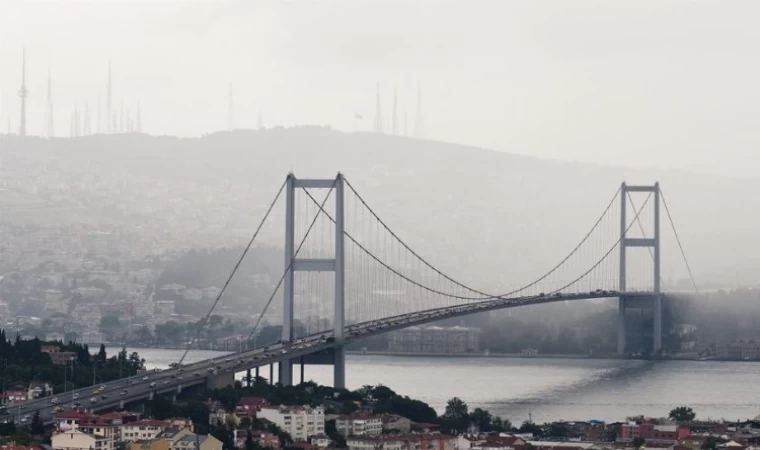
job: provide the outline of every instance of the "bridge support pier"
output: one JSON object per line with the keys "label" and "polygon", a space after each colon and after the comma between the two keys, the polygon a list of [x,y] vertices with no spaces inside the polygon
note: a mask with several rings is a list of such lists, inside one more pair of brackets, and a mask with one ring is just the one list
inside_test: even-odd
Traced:
{"label": "bridge support pier", "polygon": [[221,372],[214,375],[210,375],[206,380],[207,382],[206,384],[208,389],[220,389],[229,386],[234,386],[234,372]]}
{"label": "bridge support pier", "polygon": [[246,372],[246,385],[247,387],[251,387],[252,384],[251,379],[251,370],[249,367]]}
{"label": "bridge support pier", "polygon": [[333,358],[334,378],[334,388],[339,389],[345,389],[345,354],[343,345],[335,348],[333,353],[334,359]]}
{"label": "bridge support pier", "polygon": [[[621,293],[625,293],[627,289],[627,270],[626,265],[627,247],[642,247],[649,248],[652,253],[653,267],[652,289],[655,295],[651,300],[651,306],[653,310],[653,342],[652,353],[656,355],[660,354],[662,350],[662,310],[661,277],[660,226],[660,192],[658,182],[650,186],[631,186],[623,182],[620,189],[621,211],[619,249],[619,282],[618,289]],[[629,238],[627,234],[634,222],[629,223],[626,217],[628,200],[631,192],[640,192],[647,193],[653,197],[653,238]],[[619,355],[624,355],[626,351],[626,307],[635,307],[629,303],[640,304],[639,299],[630,298],[631,302],[627,302],[626,297],[620,296],[619,300],[617,322],[618,330],[617,351]],[[634,221],[638,220],[639,211],[634,211]]]}
{"label": "bridge support pier", "polygon": [[300,383],[303,384],[305,380],[304,381],[305,366],[304,362],[304,358],[302,355],[300,358]]}
{"label": "bridge support pier", "polygon": [[617,318],[617,353],[621,356],[625,354],[626,346],[626,313],[625,298],[620,296],[619,300]]}
{"label": "bridge support pier", "polygon": [[273,379],[274,371],[274,367],[273,369],[274,364],[272,363],[270,364],[269,377],[269,384],[272,385],[274,384]]}
{"label": "bridge support pier", "polygon": [[660,354],[662,350],[662,295],[657,295],[653,300],[653,353],[656,355]]}
{"label": "bridge support pier", "polygon": [[278,374],[279,376],[278,381],[281,385],[285,386],[289,386],[293,384],[293,363],[291,359],[289,359],[280,361],[278,365],[279,367]]}

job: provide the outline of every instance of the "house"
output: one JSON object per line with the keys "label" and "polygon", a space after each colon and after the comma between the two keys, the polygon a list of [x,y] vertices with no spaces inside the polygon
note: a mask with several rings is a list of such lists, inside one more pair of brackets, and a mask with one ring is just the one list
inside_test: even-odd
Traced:
{"label": "house", "polygon": [[351,415],[341,415],[337,417],[335,422],[336,430],[344,436],[367,435],[377,435],[382,434],[383,428],[383,423],[380,416],[364,414],[353,414]]}
{"label": "house", "polygon": [[269,402],[265,399],[257,397],[242,397],[236,405],[235,411],[237,415],[241,416],[256,417],[256,413],[263,407],[270,406]]}
{"label": "house", "polygon": [[87,433],[77,429],[72,429],[65,431],[54,432],[51,439],[51,447],[55,450],[81,450],[100,449],[113,448],[113,442],[106,437]]}
{"label": "house", "polygon": [[213,436],[211,435],[201,435],[189,433],[174,441],[169,446],[170,450],[222,450],[222,442]]}
{"label": "house", "polygon": [[175,427],[168,427],[163,430],[156,438],[161,439],[168,441],[170,446],[176,441],[188,435],[191,435],[192,433],[186,429],[182,429]]}
{"label": "house", "polygon": [[120,431],[121,441],[126,442],[146,441],[155,440],[162,433],[164,429],[170,426],[167,421],[163,421],[151,419],[146,419],[121,425]]}
{"label": "house", "polygon": [[37,399],[53,393],[53,388],[46,382],[44,383],[34,382],[29,385],[27,397],[30,399]]}
{"label": "house", "polygon": [[128,450],[169,450],[169,442],[165,440],[161,439],[151,439],[149,440],[139,440],[131,443],[125,448]]}
{"label": "house", "polygon": [[29,399],[29,394],[28,390],[18,389],[11,390],[7,390],[3,400],[5,404],[13,405],[25,402]]}
{"label": "house", "polygon": [[690,435],[690,430],[688,426],[675,424],[658,424],[647,422],[639,424],[632,422],[620,424],[618,436],[618,441],[630,441],[636,438],[641,438],[647,441],[676,441],[686,438]]}
{"label": "house", "polygon": [[308,437],[311,436],[324,434],[325,430],[325,425],[324,411],[322,407],[316,407],[304,406],[300,407],[286,406],[282,406],[276,407],[262,407],[256,416],[261,419],[265,419],[275,424],[284,431],[289,433],[294,441],[307,441]]}
{"label": "house", "polygon": [[194,425],[192,420],[188,418],[169,418],[164,421],[169,425],[167,426],[174,427],[180,429],[185,429],[191,432],[194,432]]}
{"label": "house", "polygon": [[470,434],[462,434],[457,437],[456,447],[460,450],[465,450],[473,448],[485,443],[486,441],[485,437],[482,437],[478,435]]}
{"label": "house", "polygon": [[328,436],[324,435],[316,435],[318,436],[313,436],[309,438],[309,443],[319,449],[326,449],[332,444],[332,440]]}
{"label": "house", "polygon": [[[280,441],[278,437],[270,432],[259,430],[250,430],[253,441],[265,448],[269,448],[279,450],[280,446]],[[249,430],[241,429],[235,429],[233,432],[235,447],[244,448],[247,435]]]}
{"label": "house", "polygon": [[452,436],[441,434],[421,433],[419,434],[389,435],[373,435],[355,436],[347,438],[347,445],[350,450],[456,450],[457,439]]}
{"label": "house", "polygon": [[226,412],[220,401],[210,399],[205,402],[209,409],[209,425],[214,425],[218,423],[224,423],[226,418]]}
{"label": "house", "polygon": [[11,443],[0,445],[0,450],[43,450],[39,447],[34,447],[18,445],[14,442],[9,442]]}
{"label": "house", "polygon": [[384,431],[392,432],[405,433],[409,433],[411,430],[411,420],[405,417],[399,415],[393,414],[383,414],[381,416],[382,426]]}

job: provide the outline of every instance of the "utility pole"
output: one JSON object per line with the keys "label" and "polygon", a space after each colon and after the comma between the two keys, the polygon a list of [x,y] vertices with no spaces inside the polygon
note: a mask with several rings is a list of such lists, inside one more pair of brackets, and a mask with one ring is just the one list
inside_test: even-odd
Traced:
{"label": "utility pole", "polygon": [[22,137],[26,136],[26,99],[29,93],[26,87],[25,78],[25,46],[22,55],[22,82],[18,94],[21,100],[20,120],[19,131],[19,135]]}

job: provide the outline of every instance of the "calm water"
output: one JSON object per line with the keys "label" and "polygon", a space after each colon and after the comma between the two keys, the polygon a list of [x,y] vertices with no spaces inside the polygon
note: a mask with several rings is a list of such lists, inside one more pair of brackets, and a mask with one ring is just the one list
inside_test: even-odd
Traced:
{"label": "calm water", "polygon": [[[522,423],[531,413],[534,421],[599,419],[610,421],[623,419],[628,415],[664,416],[675,406],[683,404],[692,406],[700,418],[747,419],[760,414],[760,363],[747,362],[641,361],[566,359],[542,359],[418,357],[403,357],[347,355],[347,382],[349,388],[381,383],[402,394],[425,401],[441,413],[448,398],[459,395],[472,407],[483,407],[516,423]],[[164,368],[181,356],[181,350],[134,349],[147,360],[147,366]],[[332,383],[332,368],[328,366],[306,366],[306,378],[324,384]],[[221,352],[195,351],[188,354],[188,361],[203,359]],[[260,375],[267,377],[269,371],[262,368]]]}

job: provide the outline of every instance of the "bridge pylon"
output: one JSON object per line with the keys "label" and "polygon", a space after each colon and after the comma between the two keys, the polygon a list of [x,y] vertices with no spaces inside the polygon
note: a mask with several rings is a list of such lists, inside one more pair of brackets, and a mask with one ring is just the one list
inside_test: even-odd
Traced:
{"label": "bridge pylon", "polygon": [[[653,310],[653,354],[661,353],[662,345],[662,306],[661,283],[660,237],[660,192],[659,183],[650,186],[628,185],[623,181],[620,189],[621,205],[619,264],[619,289],[620,294],[618,307],[617,324],[618,335],[617,344],[617,351],[619,355],[624,355],[626,351],[626,309],[633,306],[633,302],[639,300],[626,297],[627,286],[626,257],[628,247],[648,247],[653,249],[653,289],[654,295],[650,302]],[[654,230],[652,238],[627,238],[627,232],[631,225],[627,220],[627,209],[629,193],[648,193],[653,196]]]}
{"label": "bridge pylon", "polygon": [[[333,320],[334,356],[333,362],[334,372],[334,388],[345,388],[345,364],[343,344],[344,340],[345,316],[344,300],[345,288],[344,211],[344,178],[340,173],[333,179],[298,179],[291,172],[286,181],[285,250],[285,266],[286,272],[283,288],[284,295],[282,333],[282,341],[289,341],[293,340],[294,308],[294,273],[301,271],[334,272],[334,316]],[[295,246],[295,193],[298,188],[309,189],[331,189],[335,191],[335,246],[333,258],[326,259],[304,258],[297,258]],[[293,360],[287,360],[279,363],[279,382],[284,385],[293,385]]]}

